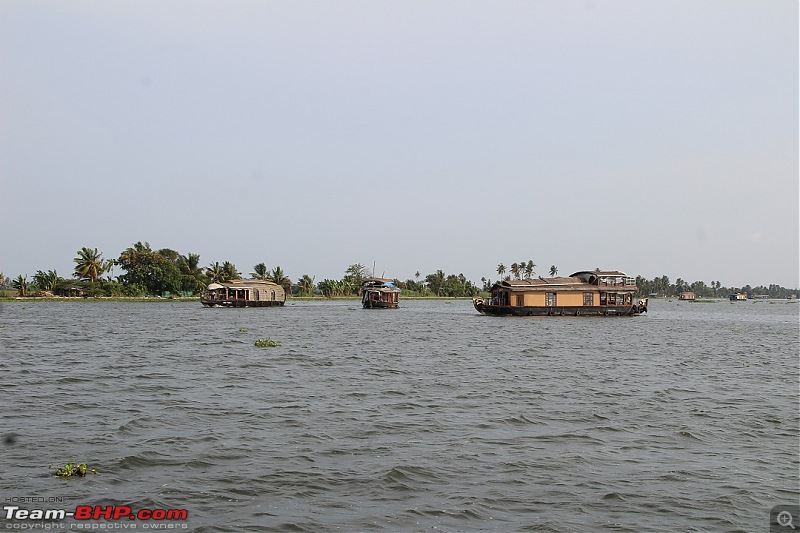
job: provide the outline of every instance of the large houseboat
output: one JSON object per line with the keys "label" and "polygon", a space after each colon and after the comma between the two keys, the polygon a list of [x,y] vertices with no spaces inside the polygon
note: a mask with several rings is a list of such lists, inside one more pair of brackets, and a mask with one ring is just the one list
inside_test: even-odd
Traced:
{"label": "large houseboat", "polygon": [[745,301],[748,299],[746,294],[744,293],[740,293],[736,292],[738,293],[733,293],[729,295],[729,300],[732,301]]}
{"label": "large houseboat", "polygon": [[365,309],[398,308],[399,304],[399,295],[402,290],[395,286],[392,280],[381,278],[367,278],[362,285],[362,305]]}
{"label": "large houseboat", "polygon": [[286,294],[282,286],[266,280],[250,279],[238,279],[225,282],[213,282],[201,294],[201,303],[206,307],[257,307],[284,306]]}
{"label": "large houseboat", "polygon": [[632,316],[647,312],[648,298],[636,299],[635,294],[637,290],[635,279],[619,271],[595,271],[579,271],[567,277],[558,277],[500,281],[491,287],[491,298],[474,298],[473,303],[478,312],[489,315],[539,316]]}

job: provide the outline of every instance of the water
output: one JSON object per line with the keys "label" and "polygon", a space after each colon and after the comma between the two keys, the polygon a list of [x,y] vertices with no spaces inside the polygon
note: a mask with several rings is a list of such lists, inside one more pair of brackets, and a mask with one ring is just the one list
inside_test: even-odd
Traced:
{"label": "water", "polygon": [[[798,387],[798,304],[781,301],[702,304],[651,300],[649,315],[630,318],[497,318],[478,315],[468,301],[403,301],[399,310],[362,310],[355,301],[289,302],[284,308],[206,309],[195,303],[59,302],[11,302],[0,308],[0,375],[2,434],[11,437],[2,450],[0,497],[6,502],[32,497],[64,503],[20,503],[21,508],[72,508],[78,505],[127,505],[134,508],[188,509],[191,531],[766,531],[772,506],[798,503],[799,442]],[[100,471],[82,478],[53,478],[54,466],[74,459]],[[253,346],[260,337],[282,342],[276,349]],[[142,528],[146,522],[123,522],[116,525]]]}

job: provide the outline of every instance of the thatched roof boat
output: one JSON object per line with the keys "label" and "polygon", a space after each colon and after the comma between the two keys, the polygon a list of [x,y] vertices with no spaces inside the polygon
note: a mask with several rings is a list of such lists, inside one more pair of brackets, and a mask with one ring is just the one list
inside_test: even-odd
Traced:
{"label": "thatched roof boat", "polygon": [[238,279],[225,282],[213,282],[201,294],[201,303],[207,307],[260,307],[283,306],[286,298],[286,293],[282,286],[269,281],[256,279]]}
{"label": "thatched roof boat", "polygon": [[492,286],[490,298],[476,298],[472,301],[477,311],[483,314],[494,315],[538,316],[632,316],[647,312],[648,298],[635,300],[637,290],[635,279],[619,271],[596,271],[579,271],[567,277],[558,277],[500,281]]}
{"label": "thatched roof boat", "polygon": [[394,285],[393,280],[382,278],[376,278],[372,277],[365,280],[362,286],[362,305],[364,309],[394,308],[398,308],[399,304],[399,295],[401,290]]}

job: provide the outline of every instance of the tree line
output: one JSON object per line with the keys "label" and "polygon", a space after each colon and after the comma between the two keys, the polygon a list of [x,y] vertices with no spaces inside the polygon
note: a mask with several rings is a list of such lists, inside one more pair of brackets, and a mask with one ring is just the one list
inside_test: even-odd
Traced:
{"label": "tree line", "polygon": [[[63,278],[54,270],[38,270],[29,281],[27,276],[19,275],[11,280],[0,273],[0,289],[13,290],[20,296],[169,296],[173,295],[190,296],[197,295],[211,282],[224,282],[245,277],[231,261],[213,262],[204,267],[200,263],[200,255],[193,253],[183,254],[168,248],[153,250],[149,243],[140,241],[120,253],[116,259],[105,259],[97,248],[82,247],[73,259],[75,265],[71,278]],[[343,297],[359,295],[364,280],[373,276],[368,268],[359,263],[348,266],[341,279],[325,279],[317,283],[314,277],[304,273],[295,282],[278,266],[270,269],[264,262],[253,266],[247,277],[270,281],[283,286],[287,293],[296,296],[308,296]],[[774,284],[763,286],[725,287],[718,281],[688,283],[678,277],[673,284],[666,275],[651,280],[638,276],[636,280],[639,296],[677,297],[682,292],[692,291],[700,298],[724,297],[733,292],[742,292],[752,296],[765,296],[773,298],[785,298],[797,293],[797,289],[788,289]],[[407,294],[413,296],[471,297],[490,290],[493,284],[492,280],[482,276],[480,288],[462,274],[446,274],[442,269],[424,276],[417,270],[413,279],[392,281]],[[500,280],[530,279],[536,275],[536,264],[532,259],[512,263],[508,268],[502,263],[498,264],[496,270]],[[552,264],[548,271],[551,278],[557,276],[558,268]]]}

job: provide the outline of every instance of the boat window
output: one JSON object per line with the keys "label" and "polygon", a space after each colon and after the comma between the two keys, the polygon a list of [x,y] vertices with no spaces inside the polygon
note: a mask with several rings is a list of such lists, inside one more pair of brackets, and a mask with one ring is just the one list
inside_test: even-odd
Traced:
{"label": "boat window", "polygon": [[594,302],[593,301],[593,293],[591,292],[584,292],[583,295],[583,305],[586,306],[592,306]]}
{"label": "boat window", "polygon": [[524,306],[524,295],[520,294],[521,295],[516,295],[516,305],[519,306]]}
{"label": "boat window", "polygon": [[549,307],[556,306],[556,293],[554,292],[550,292],[546,293],[545,301],[545,305]]}
{"label": "boat window", "polygon": [[603,292],[600,292],[600,305],[607,305],[607,293]]}

